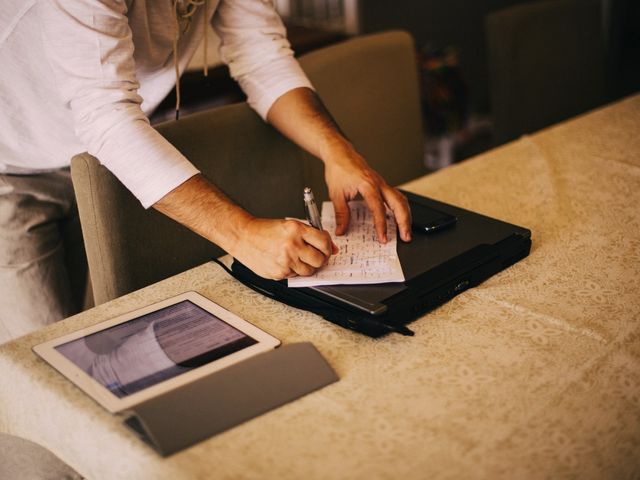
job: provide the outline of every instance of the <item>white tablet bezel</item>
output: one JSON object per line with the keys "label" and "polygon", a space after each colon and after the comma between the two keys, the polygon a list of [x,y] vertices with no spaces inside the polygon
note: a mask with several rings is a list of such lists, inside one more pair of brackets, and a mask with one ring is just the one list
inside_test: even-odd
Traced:
{"label": "white tablet bezel", "polygon": [[[79,388],[112,413],[121,412],[149,399],[182,386],[260,353],[274,349],[280,345],[280,341],[257,327],[196,292],[187,292],[157,303],[129,312],[80,330],[34,346],[33,351],[66,377]],[[255,344],[199,367],[122,398],[117,397],[63,355],[56,350],[58,346],[137,318],[185,300],[190,301],[257,341]]]}

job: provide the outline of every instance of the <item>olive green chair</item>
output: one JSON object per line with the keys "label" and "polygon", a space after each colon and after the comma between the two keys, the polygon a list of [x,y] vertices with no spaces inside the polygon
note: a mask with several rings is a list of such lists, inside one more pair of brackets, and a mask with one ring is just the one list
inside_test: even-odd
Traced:
{"label": "olive green chair", "polygon": [[[423,174],[422,157],[422,135],[417,76],[412,41],[408,33],[390,32],[349,40],[306,55],[299,60],[323,100],[347,135],[373,166],[392,184],[402,183]],[[145,210],[127,189],[95,158],[86,153],[73,157],[71,167],[96,305],[102,303],[198,265],[224,253],[220,248],[152,209]],[[254,215],[275,218],[303,215],[302,190],[305,185],[313,186],[319,199],[326,198],[321,162],[302,151],[261,120],[246,104],[236,104],[198,113],[179,120],[158,125],[157,129],[208,177],[235,201]]]}

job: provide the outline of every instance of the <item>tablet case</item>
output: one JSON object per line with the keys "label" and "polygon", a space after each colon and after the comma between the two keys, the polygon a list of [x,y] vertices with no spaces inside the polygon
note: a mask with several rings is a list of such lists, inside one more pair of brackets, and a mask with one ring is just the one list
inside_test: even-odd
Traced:
{"label": "tablet case", "polygon": [[438,233],[424,235],[415,234],[412,243],[398,245],[398,253],[407,280],[402,284],[382,284],[347,286],[352,297],[374,291],[384,291],[386,296],[383,302],[384,312],[380,314],[369,313],[335,297],[310,288],[288,288],[285,280],[277,281],[261,278],[235,259],[229,271],[235,278],[251,288],[288,305],[313,312],[338,325],[375,338],[393,332],[405,335],[414,335],[405,325],[437,307],[469,288],[473,287],[527,256],[531,247],[531,230],[409,192],[403,192],[410,202],[435,209],[457,217],[458,221],[455,226]]}
{"label": "tablet case", "polygon": [[401,322],[387,319],[383,321],[373,316],[331,303],[322,299],[304,294],[300,289],[287,287],[286,280],[280,281],[269,280],[259,276],[238,261],[234,259],[229,273],[242,283],[256,291],[288,305],[314,313],[333,323],[345,328],[350,329],[374,338],[393,332],[408,336],[415,334]]}
{"label": "tablet case", "polygon": [[157,397],[146,401],[132,408],[124,423],[163,456],[169,455],[327,385],[336,382],[339,378],[323,357],[310,342],[284,345],[274,350],[260,354]]}

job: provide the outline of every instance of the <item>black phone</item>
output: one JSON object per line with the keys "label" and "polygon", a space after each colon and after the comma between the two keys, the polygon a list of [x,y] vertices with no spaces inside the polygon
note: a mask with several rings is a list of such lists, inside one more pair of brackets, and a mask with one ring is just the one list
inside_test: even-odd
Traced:
{"label": "black phone", "polygon": [[411,202],[410,206],[412,217],[412,228],[415,232],[431,234],[453,226],[457,221],[457,217],[435,209],[419,204]]}

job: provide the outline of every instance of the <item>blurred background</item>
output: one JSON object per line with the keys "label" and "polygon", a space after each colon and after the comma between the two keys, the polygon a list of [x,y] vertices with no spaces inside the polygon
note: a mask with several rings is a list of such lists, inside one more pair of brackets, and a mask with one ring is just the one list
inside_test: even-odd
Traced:
{"label": "blurred background", "polygon": [[[275,0],[275,5],[285,22],[292,47],[297,55],[359,35],[394,29],[406,30],[412,34],[416,48],[416,65],[420,77],[425,145],[424,164],[432,172],[499,145],[640,90],[640,0],[413,0],[375,1],[369,0]],[[182,115],[208,108],[243,101],[244,96],[217,56],[218,38],[211,32],[208,45],[209,76],[202,76],[203,54],[198,51],[181,81]],[[152,117],[154,123],[173,118],[175,96],[172,92]]]}

